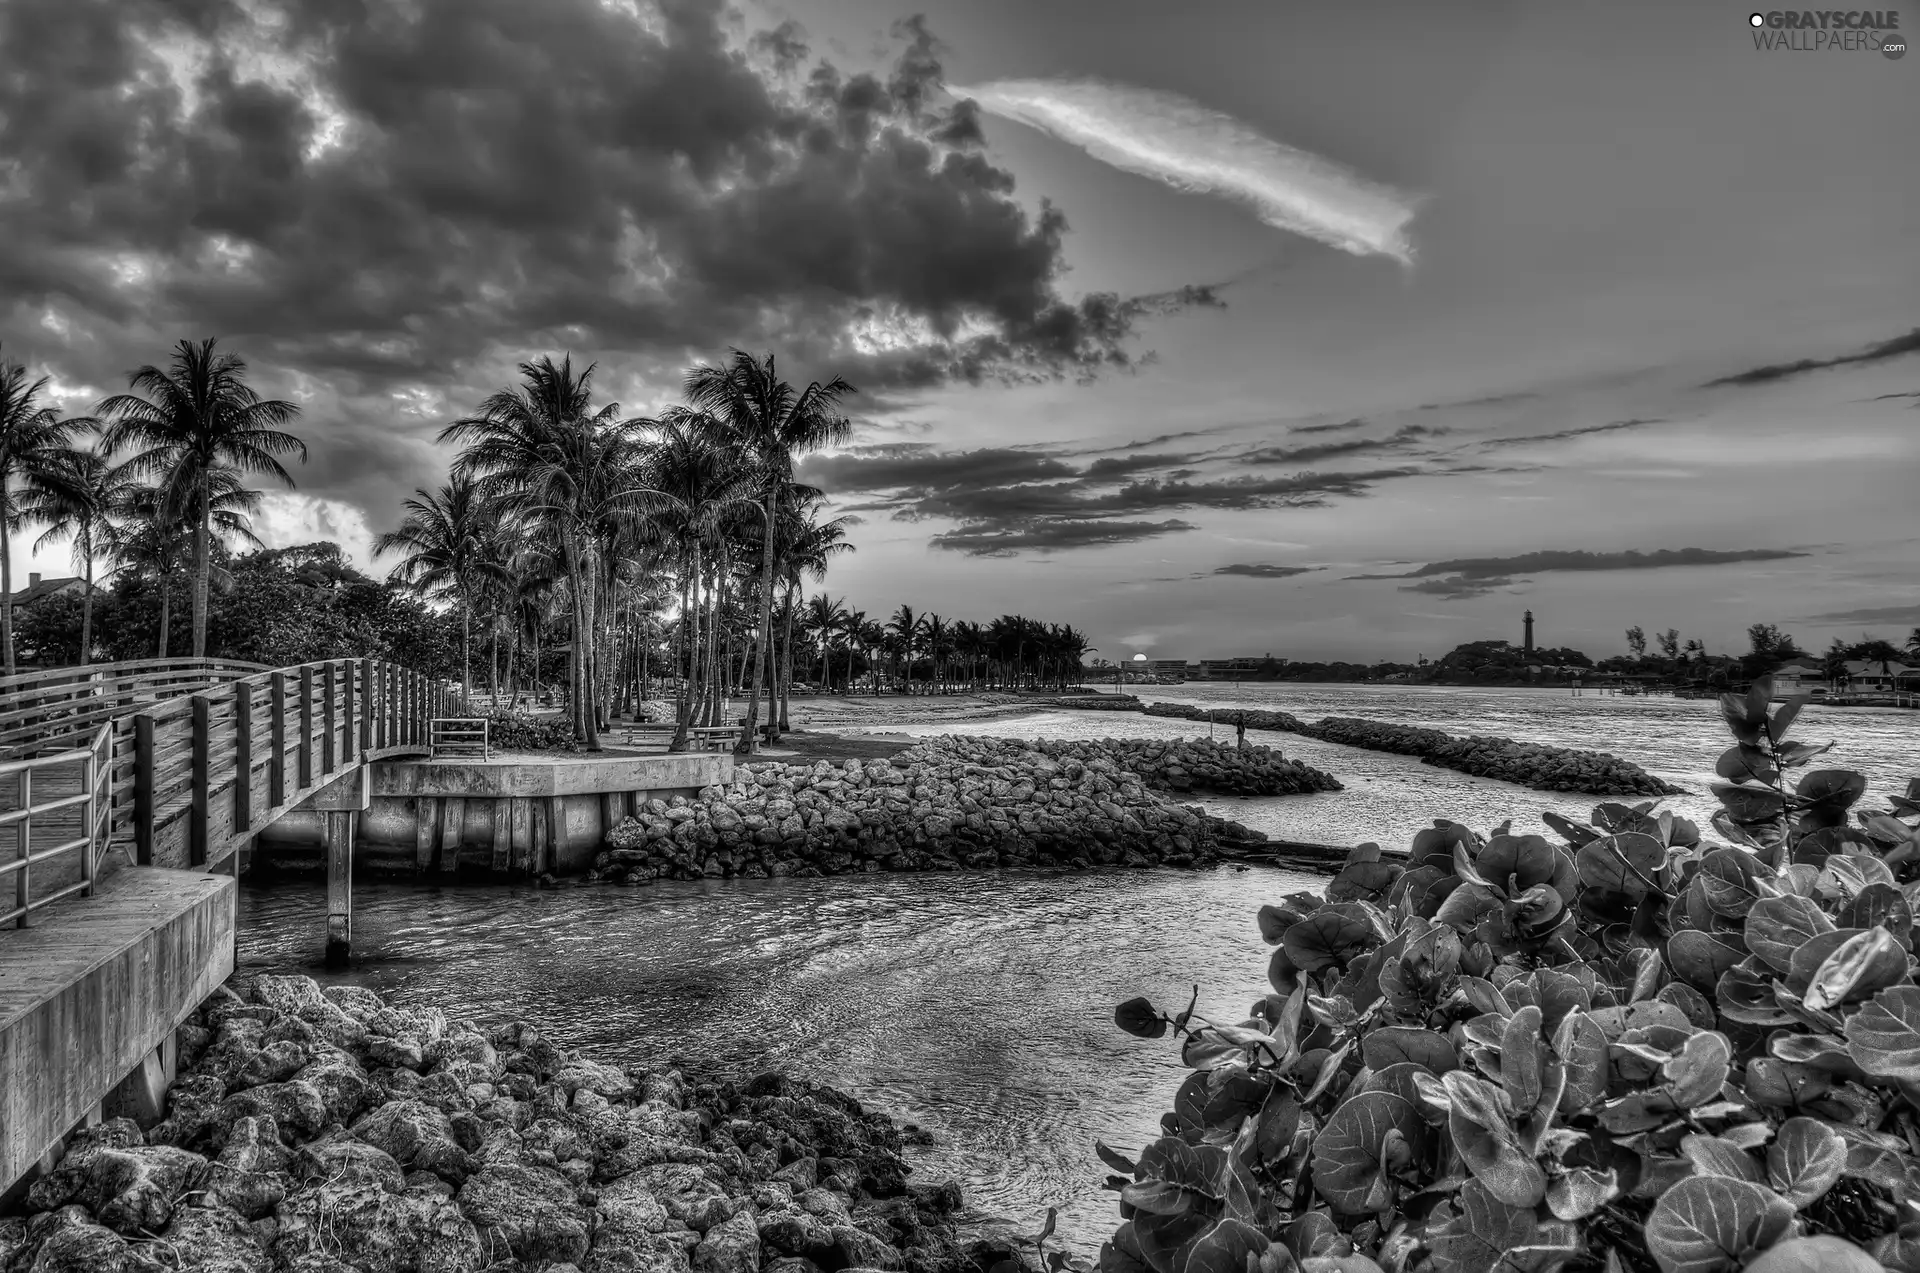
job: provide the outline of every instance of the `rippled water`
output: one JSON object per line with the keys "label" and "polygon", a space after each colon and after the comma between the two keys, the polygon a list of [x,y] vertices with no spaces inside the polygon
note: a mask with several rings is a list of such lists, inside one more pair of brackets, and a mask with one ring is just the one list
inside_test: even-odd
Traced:
{"label": "rippled water", "polygon": [[[672,1051],[749,1073],[772,1066],[835,1085],[934,1133],[938,1144],[915,1157],[924,1179],[960,1178],[977,1211],[1010,1215],[1032,1232],[1048,1205],[1060,1206],[1062,1237],[1091,1250],[1116,1218],[1090,1145],[1096,1137],[1130,1149],[1150,1138],[1183,1075],[1167,1042],[1134,1040],[1112,1027],[1111,1004],[1136,993],[1181,1006],[1192,982],[1202,982],[1201,1009],[1235,1014],[1264,992],[1265,951],[1252,922],[1259,902],[1316,881],[1271,869],[1267,870],[869,875],[829,879],[666,883],[635,890],[582,885],[549,890],[363,881],[355,890],[355,969],[341,976],[312,967],[322,945],[324,898],[317,884],[288,882],[242,891],[240,952],[243,968],[307,971],[485,1020],[525,1017],[611,1061],[656,1063]],[[1726,745],[1711,702],[1568,696],[1562,691],[1186,685],[1147,692],[1147,699],[1283,709],[1305,717],[1346,714],[1614,752],[1698,793],[1669,803],[1704,820],[1712,761]],[[1407,758],[1251,730],[1250,736],[1337,775],[1347,791],[1267,800],[1206,800],[1208,807],[1279,836],[1322,842],[1403,844],[1433,817],[1535,829],[1540,808],[1584,815],[1594,799],[1558,797],[1422,765]],[[1920,714],[1811,708],[1795,732],[1809,741],[1837,741],[1831,762],[1863,770],[1877,791],[1899,790],[1920,768]],[[1050,713],[905,731],[1061,737],[1205,736],[1206,725],[1119,713]]]}

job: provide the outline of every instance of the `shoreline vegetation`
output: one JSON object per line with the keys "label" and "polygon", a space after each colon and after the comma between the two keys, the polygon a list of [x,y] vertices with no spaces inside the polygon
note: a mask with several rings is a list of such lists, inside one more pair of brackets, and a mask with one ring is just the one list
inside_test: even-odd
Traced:
{"label": "shoreline vegetation", "polygon": [[1720,703],[1735,744],[1719,758],[1714,842],[1689,821],[1644,805],[1601,804],[1587,825],[1548,815],[1561,842],[1437,821],[1398,862],[1363,844],[1321,894],[1295,893],[1258,908],[1271,990],[1246,1017],[1201,1015],[1202,985],[1176,1015],[1138,997],[1114,1008],[1116,1026],[1143,1039],[1176,1038],[1188,1076],[1153,1140],[1136,1154],[1099,1144],[1122,1220],[1100,1253],[1100,1273],[1259,1269],[1263,1273],[1479,1273],[1494,1269],[1621,1273],[1909,1273],[1920,1271],[1920,1120],[1920,985],[1915,985],[1913,904],[1920,887],[1920,776],[1881,810],[1862,805],[1867,781],[1854,771],[1807,767],[1829,748],[1787,740],[1805,697],[1772,708],[1770,677]]}

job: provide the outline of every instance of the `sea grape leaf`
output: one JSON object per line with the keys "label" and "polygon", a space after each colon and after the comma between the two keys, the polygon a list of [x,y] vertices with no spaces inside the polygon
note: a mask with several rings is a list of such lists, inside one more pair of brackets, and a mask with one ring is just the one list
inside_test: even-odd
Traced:
{"label": "sea grape leaf", "polygon": [[1137,1163],[1101,1141],[1095,1140],[1095,1149],[1097,1156],[1105,1163],[1119,1173],[1130,1176],[1137,1172]]}
{"label": "sea grape leaf", "polygon": [[1363,919],[1349,913],[1329,909],[1318,911],[1288,928],[1283,936],[1283,947],[1296,967],[1309,973],[1317,974],[1331,968],[1344,968],[1349,961],[1376,943],[1376,933],[1372,926]]}
{"label": "sea grape leaf", "polygon": [[1737,919],[1745,915],[1760,895],[1754,882],[1760,873],[1760,864],[1754,855],[1737,848],[1722,848],[1711,851],[1702,858],[1697,878],[1706,901],[1715,915]]}
{"label": "sea grape leaf", "polygon": [[1138,1172],[1142,1179],[1164,1181],[1213,1200],[1219,1200],[1223,1195],[1222,1184],[1227,1154],[1223,1147],[1212,1145],[1192,1145],[1178,1138],[1164,1137],[1149,1144],[1140,1154]]}
{"label": "sea grape leaf", "polygon": [[1854,771],[1830,769],[1809,771],[1796,785],[1795,793],[1803,799],[1838,809],[1844,809],[1852,805],[1865,790],[1867,784],[1864,776]]}
{"label": "sea grape leaf", "polygon": [[1554,1035],[1553,1049],[1566,1073],[1566,1084],[1561,1094],[1560,1109],[1567,1113],[1577,1112],[1598,1103],[1606,1094],[1609,1067],[1607,1038],[1599,1025],[1586,1012],[1573,1012],[1563,1019]]}
{"label": "sea grape leaf", "polygon": [[[1335,1209],[1347,1214],[1368,1214],[1385,1210],[1393,1201],[1393,1193],[1384,1187],[1386,1170],[1405,1169],[1426,1135],[1425,1124],[1413,1106],[1399,1095],[1381,1091],[1367,1091],[1351,1097],[1335,1109],[1315,1139],[1311,1164],[1313,1187]],[[1409,1157],[1399,1163],[1383,1162],[1383,1156],[1396,1145]]]}
{"label": "sea grape leaf", "polygon": [[1254,1143],[1254,1151],[1260,1161],[1275,1164],[1285,1159],[1290,1151],[1301,1120],[1301,1109],[1295,1093],[1288,1086],[1275,1084],[1258,1116],[1258,1129]]}
{"label": "sea grape leaf", "polygon": [[1876,1077],[1920,1082],[1920,986],[1908,984],[1883,989],[1848,1019],[1844,1030],[1850,1055],[1863,1071]]}
{"label": "sea grape leaf", "polygon": [[1159,1038],[1166,1033],[1168,1022],[1146,997],[1137,997],[1117,1005],[1114,1011],[1115,1023],[1123,1030],[1140,1038]]}
{"label": "sea grape leaf", "polygon": [[1528,1005],[1519,1009],[1509,1018],[1500,1040],[1500,1079],[1509,1099],[1516,1110],[1530,1110],[1540,1100],[1542,1079],[1541,1066],[1541,1035],[1543,1016],[1538,1006]]}
{"label": "sea grape leaf", "polygon": [[1485,916],[1498,913],[1502,904],[1502,898],[1487,885],[1467,882],[1453,889],[1442,902],[1433,917],[1437,922],[1449,925],[1463,934],[1471,934]]}
{"label": "sea grape leaf", "polygon": [[1761,1185],[1722,1176],[1690,1176],[1662,1193],[1643,1229],[1647,1247],[1665,1273],[1719,1273],[1737,1268],[1750,1253],[1766,1248],[1789,1230],[1795,1217],[1792,1205]]}
{"label": "sea grape leaf", "polygon": [[1177,1255],[1185,1245],[1213,1224],[1214,1220],[1202,1211],[1190,1211],[1172,1215],[1140,1211],[1132,1217],[1135,1241],[1141,1256],[1156,1273],[1175,1273]]}
{"label": "sea grape leaf", "polygon": [[1685,982],[1672,982],[1662,988],[1657,997],[1659,1001],[1669,1003],[1681,1010],[1691,1024],[1702,1029],[1712,1029],[1717,1025],[1712,1000]]}
{"label": "sea grape leaf", "polygon": [[1825,1095],[1832,1087],[1832,1080],[1826,1075],[1807,1066],[1769,1057],[1759,1057],[1748,1062],[1745,1071],[1745,1089],[1748,1099],[1758,1106],[1779,1109],[1801,1108]]}
{"label": "sea grape leaf", "polygon": [[1366,1034],[1362,1041],[1362,1056],[1367,1066],[1377,1071],[1398,1063],[1409,1062],[1421,1065],[1438,1076],[1459,1067],[1459,1060],[1452,1042],[1446,1035],[1436,1031],[1404,1026],[1389,1026],[1375,1029]]}
{"label": "sea grape leaf", "polygon": [[1586,1218],[1620,1193],[1617,1172],[1611,1168],[1603,1169],[1575,1165],[1551,1180],[1546,1199],[1550,1212],[1562,1221],[1576,1221]]}
{"label": "sea grape leaf", "polygon": [[1874,927],[1859,931],[1832,951],[1814,972],[1804,996],[1805,1007],[1818,1011],[1830,1010],[1850,1001],[1867,997],[1877,991],[1906,981],[1908,977],[1908,956],[1902,944],[1886,928]]}
{"label": "sea grape leaf", "polygon": [[1683,1108],[1692,1108],[1703,1104],[1717,1096],[1728,1079],[1733,1053],[1729,1039],[1717,1031],[1701,1031],[1688,1039],[1679,1053],[1664,1064],[1663,1068],[1673,1100]]}
{"label": "sea grape leaf", "polygon": [[1529,1244],[1537,1224],[1532,1208],[1511,1205],[1500,1200],[1477,1178],[1468,1180],[1460,1189],[1455,1210],[1432,1242],[1432,1263],[1436,1273],[1482,1273],[1497,1267],[1506,1252]]}
{"label": "sea grape leaf", "polygon": [[[1231,1075],[1214,1091],[1203,1111],[1202,1123],[1209,1128],[1235,1128],[1242,1119],[1259,1111],[1268,1097],[1271,1084],[1257,1080],[1245,1072]],[[1272,1042],[1262,1036],[1263,1044]]]}
{"label": "sea grape leaf", "polygon": [[1899,888],[1892,883],[1874,882],[1863,888],[1841,912],[1842,926],[1861,928],[1884,927],[1905,945],[1910,945],[1913,925],[1912,906]]}
{"label": "sea grape leaf", "polygon": [[1576,848],[1598,837],[1599,833],[1594,828],[1575,823],[1559,814],[1549,810],[1541,813],[1542,820]]}
{"label": "sea grape leaf", "polygon": [[1785,980],[1787,986],[1794,994],[1804,996],[1815,974],[1823,965],[1829,956],[1864,930],[1847,928],[1833,930],[1816,935],[1795,949],[1789,962]]}
{"label": "sea grape leaf", "polygon": [[1722,754],[1716,763],[1715,770],[1718,775],[1734,783],[1753,782],[1767,785],[1779,776],[1765,751],[1756,747],[1736,745]]}
{"label": "sea grape leaf", "polygon": [[1480,875],[1511,899],[1529,888],[1544,884],[1558,885],[1564,872],[1568,856],[1541,836],[1531,835],[1521,836],[1495,835],[1474,861],[1474,866]]}
{"label": "sea grape leaf", "polygon": [[1710,785],[1712,793],[1721,803],[1725,812],[1736,824],[1749,825],[1765,822],[1779,816],[1786,809],[1786,799],[1779,791],[1766,787],[1715,783]]}
{"label": "sea grape leaf", "polygon": [[1655,876],[1667,863],[1667,850],[1655,836],[1636,832],[1623,832],[1611,836],[1595,838],[1580,846],[1576,858],[1579,881],[1583,886],[1637,898],[1647,893],[1655,884]]}
{"label": "sea grape leaf", "polygon": [[1469,1169],[1495,1197],[1511,1206],[1534,1207],[1545,1197],[1546,1178],[1538,1163],[1520,1147],[1503,1107],[1503,1090],[1458,1070],[1442,1078],[1450,1101],[1449,1130],[1456,1151]]}
{"label": "sea grape leaf", "polygon": [[1809,897],[1790,895],[1763,898],[1756,902],[1746,917],[1744,933],[1749,951],[1783,974],[1789,970],[1794,952],[1815,936],[1834,931],[1835,925]]}
{"label": "sea grape leaf", "polygon": [[1799,713],[1812,699],[1812,694],[1799,694],[1788,698],[1777,707],[1768,723],[1768,728],[1771,739],[1777,744],[1783,741]]}
{"label": "sea grape leaf", "polygon": [[1717,1175],[1760,1183],[1763,1177],[1760,1163],[1737,1145],[1717,1137],[1700,1134],[1690,1134],[1682,1138],[1679,1147],[1682,1154],[1693,1165],[1696,1175]]}
{"label": "sea grape leaf", "polygon": [[1746,956],[1746,951],[1717,936],[1695,929],[1673,932],[1667,943],[1667,959],[1675,974],[1699,990],[1710,993],[1723,973]]}
{"label": "sea grape leaf", "polygon": [[1795,1019],[1781,1008],[1775,996],[1775,983],[1772,977],[1752,971],[1743,966],[1735,966],[1723,974],[1716,986],[1715,1001],[1719,1014],[1729,1020],[1740,1024],[1760,1026],[1783,1024]]}
{"label": "sea grape leaf", "polygon": [[1200,1203],[1197,1196],[1179,1186],[1158,1180],[1147,1180],[1128,1184],[1121,1191],[1121,1200],[1140,1211],[1162,1216],[1179,1216],[1191,1211]]}
{"label": "sea grape leaf", "polygon": [[1396,880],[1403,874],[1404,868],[1399,864],[1375,860],[1360,862],[1349,862],[1327,887],[1325,896],[1329,902],[1355,901],[1384,902]]}
{"label": "sea grape leaf", "polygon": [[1140,1249],[1132,1221],[1128,1220],[1121,1223],[1107,1242],[1103,1243],[1098,1262],[1098,1273],[1141,1273],[1150,1267]]}
{"label": "sea grape leaf", "polygon": [[1247,1273],[1249,1255],[1256,1259],[1266,1252],[1270,1243],[1265,1234],[1253,1226],[1231,1217],[1221,1219],[1192,1240],[1180,1262],[1179,1273]]}
{"label": "sea grape leaf", "polygon": [[1782,1124],[1767,1154],[1767,1172],[1773,1188],[1798,1209],[1803,1209],[1819,1199],[1837,1182],[1847,1165],[1847,1146],[1842,1137],[1827,1124],[1808,1117],[1793,1117]]}

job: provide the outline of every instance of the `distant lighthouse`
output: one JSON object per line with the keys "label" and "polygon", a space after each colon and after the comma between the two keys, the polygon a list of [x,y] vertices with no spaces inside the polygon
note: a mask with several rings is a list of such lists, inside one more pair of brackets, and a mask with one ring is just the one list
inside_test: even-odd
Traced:
{"label": "distant lighthouse", "polygon": [[1530,609],[1524,613],[1524,652],[1530,656],[1534,651],[1534,634],[1533,629],[1534,619]]}

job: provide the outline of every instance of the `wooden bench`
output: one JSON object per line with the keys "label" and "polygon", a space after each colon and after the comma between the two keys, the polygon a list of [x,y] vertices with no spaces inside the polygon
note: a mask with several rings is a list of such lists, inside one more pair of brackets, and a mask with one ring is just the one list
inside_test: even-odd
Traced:
{"label": "wooden bench", "polygon": [[[737,726],[689,727],[687,733],[690,748],[698,750],[729,750],[741,737],[742,727]],[[625,745],[637,745],[643,742],[670,743],[677,729],[676,724],[641,722],[618,726]]]}

